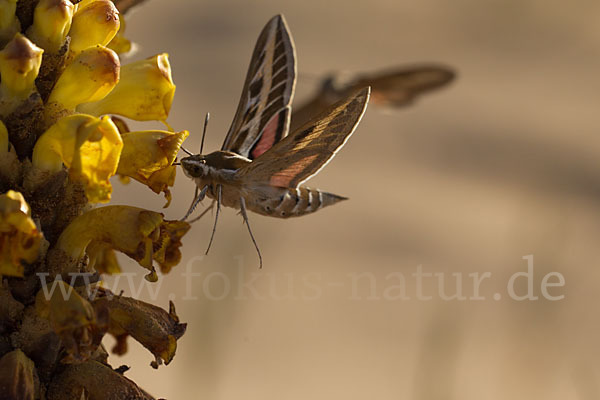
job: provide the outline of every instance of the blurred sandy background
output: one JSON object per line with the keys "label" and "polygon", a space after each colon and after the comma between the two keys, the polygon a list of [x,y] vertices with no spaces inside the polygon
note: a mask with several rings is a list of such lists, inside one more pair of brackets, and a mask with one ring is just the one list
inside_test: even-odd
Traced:
{"label": "blurred sandy background", "polygon": [[[600,320],[598,290],[600,286],[600,3],[592,0],[563,1],[547,0],[372,0],[368,2],[330,1],[226,1],[151,0],[130,15],[126,35],[140,45],[134,59],[169,51],[177,92],[169,122],[177,129],[190,129],[187,148],[198,149],[204,112],[212,113],[206,147],[211,151],[219,148],[235,111],[254,42],[265,22],[276,13],[285,14],[297,48],[298,65],[297,104],[317,87],[317,76],[334,70],[353,73],[431,61],[455,67],[460,77],[448,88],[421,98],[415,106],[387,114],[372,106],[348,144],[309,185],[346,196],[351,200],[301,219],[279,220],[251,215],[251,223],[266,262],[262,271],[242,219],[231,208],[223,211],[211,254],[191,267],[204,276],[192,279],[194,300],[186,300],[185,265],[205,251],[213,221],[208,216],[185,237],[183,262],[163,280],[155,304],[166,307],[172,293],[181,319],[189,324],[172,365],[151,370],[151,354],[130,340],[131,350],[124,358],[111,357],[113,365],[128,364],[133,368],[126,374],[156,396],[172,399],[445,399],[600,399]],[[483,301],[443,301],[434,286],[424,288],[432,301],[417,301],[411,275],[420,264],[425,272],[463,273],[465,295],[473,295],[467,274],[491,272],[493,277],[482,284]],[[536,295],[543,275],[556,270],[565,276],[566,285],[551,292],[567,296],[562,301],[517,302],[506,297],[506,283],[512,274],[527,268],[522,256],[534,254]],[[159,210],[164,200],[134,182],[125,190],[117,183],[113,203],[137,205]],[[223,276],[234,286],[242,270],[247,281],[258,274],[255,285],[259,298],[236,299],[235,287],[223,300],[210,300],[204,294],[204,286],[217,298],[225,289]],[[180,173],[167,216],[178,219],[190,203],[194,186]],[[401,271],[407,278],[407,300],[386,301],[381,295],[393,283],[385,278]],[[368,271],[377,284],[374,299],[363,280],[353,298],[350,275]],[[280,298],[288,289],[288,279],[294,286],[290,298]],[[143,272],[125,258],[129,272]],[[447,293],[454,292],[452,280],[447,283]],[[498,302],[491,297],[496,292],[504,296]]]}

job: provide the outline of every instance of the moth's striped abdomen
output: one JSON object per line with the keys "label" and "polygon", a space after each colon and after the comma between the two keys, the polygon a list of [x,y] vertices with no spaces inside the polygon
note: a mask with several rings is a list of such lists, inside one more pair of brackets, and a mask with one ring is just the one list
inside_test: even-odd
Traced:
{"label": "moth's striped abdomen", "polygon": [[303,215],[314,212],[322,208],[336,203],[347,198],[315,189],[301,186],[295,189],[285,188],[278,188],[279,196],[275,196],[256,203],[251,209],[255,212],[274,217],[285,218]]}

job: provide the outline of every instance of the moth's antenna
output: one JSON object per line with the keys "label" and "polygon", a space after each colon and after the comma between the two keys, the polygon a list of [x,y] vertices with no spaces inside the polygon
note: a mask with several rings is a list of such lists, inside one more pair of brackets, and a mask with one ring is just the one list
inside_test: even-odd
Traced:
{"label": "moth's antenna", "polygon": [[204,123],[203,132],[200,149],[200,153],[198,154],[203,154],[203,151],[204,141],[207,129],[208,122],[210,117],[210,113],[208,112],[207,112]]}
{"label": "moth's antenna", "polygon": [[[207,112],[205,119],[203,130],[203,132],[201,141],[200,152],[199,154],[202,154],[204,143],[204,141],[207,129],[208,122],[210,117],[210,113]],[[187,154],[191,156],[195,155],[189,151],[182,146],[180,148]]]}
{"label": "moth's antenna", "polygon": [[191,156],[194,154],[192,153],[186,149],[182,146],[180,148],[187,154]]}

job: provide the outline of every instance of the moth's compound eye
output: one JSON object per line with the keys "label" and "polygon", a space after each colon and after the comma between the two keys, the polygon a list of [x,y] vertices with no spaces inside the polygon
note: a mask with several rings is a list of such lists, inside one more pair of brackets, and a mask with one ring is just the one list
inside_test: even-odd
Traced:
{"label": "moth's compound eye", "polygon": [[204,169],[203,166],[205,165],[200,163],[200,162],[193,160],[184,159],[183,161],[182,159],[182,165],[187,172],[194,177],[197,177],[203,174]]}

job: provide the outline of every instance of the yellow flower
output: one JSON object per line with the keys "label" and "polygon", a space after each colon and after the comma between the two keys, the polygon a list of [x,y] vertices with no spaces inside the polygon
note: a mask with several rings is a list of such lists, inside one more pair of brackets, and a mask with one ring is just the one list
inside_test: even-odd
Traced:
{"label": "yellow flower", "polygon": [[0,74],[2,78],[0,84],[0,115],[6,116],[12,112],[35,92],[35,80],[38,75],[42,59],[43,50],[34,44],[24,36],[18,33],[6,46],[0,53]]}
{"label": "yellow flower", "polygon": [[70,0],[40,0],[34,11],[34,19],[33,24],[27,29],[27,36],[46,51],[53,54],[58,52],[63,45],[70,28],[73,15],[74,7]]}
{"label": "yellow flower", "polygon": [[69,285],[63,281],[59,280],[51,283],[55,285],[53,292],[40,290],[36,298],[36,310],[40,316],[49,320],[55,332],[59,336],[67,354],[62,361],[66,363],[81,362],[89,359],[100,344],[102,338],[108,328],[108,313],[105,307],[95,307],[82,297]]}
{"label": "yellow flower", "polygon": [[0,276],[11,276],[24,277],[24,267],[21,262],[32,263],[37,260],[39,254],[40,244],[42,237],[31,217],[30,209],[21,193],[10,190],[7,193],[0,195]]}
{"label": "yellow flower", "polygon": [[[183,235],[189,230],[190,226],[187,222],[164,220],[162,214],[130,206],[107,206],[91,210],[73,220],[63,232],[57,241],[57,248],[61,249],[66,255],[74,259],[82,259],[92,242],[100,242],[131,257],[151,272],[146,278],[154,282],[157,278],[153,264],[153,260],[158,263],[163,273],[169,272],[172,267],[179,263],[181,256],[179,249]],[[92,249],[92,256],[97,259],[99,246],[95,244]],[[101,251],[106,252],[106,247],[100,247]]]}
{"label": "yellow flower", "polygon": [[6,127],[2,121],[0,121],[0,180],[10,185],[9,187],[14,187],[20,179],[22,166],[18,159],[17,155],[14,148],[10,146],[9,137]]}
{"label": "yellow flower", "polygon": [[120,70],[119,58],[115,52],[103,46],[97,46],[88,48],[79,53],[65,69],[57,81],[50,95],[46,106],[47,116],[51,117],[62,114],[64,110],[73,111],[78,104],[102,99],[113,89],[119,80]]}
{"label": "yellow flower", "polygon": [[0,123],[0,156],[4,158],[5,154],[9,151],[9,141],[8,132],[5,125],[1,120]]}
{"label": "yellow flower", "polygon": [[154,120],[164,121],[168,116],[175,91],[175,87],[171,75],[171,70],[167,54],[163,53],[147,59],[125,65],[121,69],[121,79],[114,89],[105,97],[99,101],[82,104],[77,108],[78,111],[94,115],[114,114],[141,121]]}
{"label": "yellow flower", "polygon": [[99,0],[82,0],[76,4],[75,7],[75,14],[77,13],[84,8],[93,3]]}
{"label": "yellow flower", "polygon": [[113,50],[118,54],[124,54],[129,52],[133,48],[131,41],[124,37],[125,27],[125,20],[121,14],[119,14],[120,25],[120,29],[112,40],[107,47]]}
{"label": "yellow flower", "polygon": [[189,132],[185,130],[177,133],[165,131],[143,131],[122,133],[123,149],[117,171],[119,175],[131,177],[148,186],[156,193],[164,192],[168,202],[167,207],[171,199],[169,187],[174,184],[175,168],[171,166],[176,157],[183,142],[188,137]]}
{"label": "yellow flower", "polygon": [[116,274],[121,272],[121,268],[116,257],[116,255],[113,249],[109,244],[99,241],[93,241],[87,246],[86,250],[89,260],[88,268],[95,269],[98,273],[111,275]]}
{"label": "yellow flower", "polygon": [[120,22],[118,11],[113,2],[109,0],[97,0],[83,7],[79,6],[73,20],[69,34],[71,38],[70,47],[70,52],[77,53],[89,47],[97,45],[107,45],[113,38],[119,30]]}
{"label": "yellow flower", "polygon": [[53,172],[61,171],[63,163],[68,169],[71,179],[83,183],[86,189],[86,195],[90,202],[109,202],[112,189],[109,178],[116,173],[123,143],[117,128],[108,116],[99,118],[83,114],[76,114],[59,119],[57,123],[50,127],[38,140],[34,148],[32,162],[34,166],[42,170]]}
{"label": "yellow flower", "polygon": [[0,47],[4,46],[5,44],[13,38],[16,33],[20,31],[20,22],[16,16],[16,12],[17,0],[0,0]]}
{"label": "yellow flower", "polygon": [[177,345],[176,341],[185,333],[186,323],[180,323],[173,302],[169,303],[169,312],[150,304],[131,298],[123,296],[117,296],[105,289],[100,289],[93,304],[101,304],[108,308],[110,317],[109,332],[116,337],[117,343],[113,349],[116,354],[123,355],[127,350],[126,338],[130,335],[151,352],[157,359],[150,364],[156,369],[163,361],[168,365],[174,357]]}

